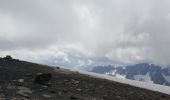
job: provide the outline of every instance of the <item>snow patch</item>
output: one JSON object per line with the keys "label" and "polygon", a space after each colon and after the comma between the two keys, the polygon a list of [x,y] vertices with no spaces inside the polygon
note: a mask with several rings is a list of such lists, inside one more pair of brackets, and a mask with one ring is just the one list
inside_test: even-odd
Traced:
{"label": "snow patch", "polygon": [[162,74],[165,80],[169,83],[170,83],[170,76],[166,76],[164,73]]}
{"label": "snow patch", "polygon": [[135,80],[140,81],[151,83],[155,83],[151,80],[150,73],[149,72],[145,75],[135,75],[134,78]]}
{"label": "snow patch", "polygon": [[118,71],[114,70],[111,72],[106,72],[105,75],[108,75],[113,76],[118,78],[122,78],[125,79],[126,77],[127,76],[122,74],[116,73]]}

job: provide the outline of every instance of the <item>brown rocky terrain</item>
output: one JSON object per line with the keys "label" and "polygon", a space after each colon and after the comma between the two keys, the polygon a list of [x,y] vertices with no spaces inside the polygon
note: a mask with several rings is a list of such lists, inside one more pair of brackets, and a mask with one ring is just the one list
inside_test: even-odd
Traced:
{"label": "brown rocky terrain", "polygon": [[115,82],[104,79],[96,78],[76,72],[71,71],[66,69],[62,69],[58,67],[53,67],[22,61],[14,59],[9,56],[8,56],[4,58],[0,58],[0,100],[170,100],[170,96],[169,95],[144,89],[128,85]]}

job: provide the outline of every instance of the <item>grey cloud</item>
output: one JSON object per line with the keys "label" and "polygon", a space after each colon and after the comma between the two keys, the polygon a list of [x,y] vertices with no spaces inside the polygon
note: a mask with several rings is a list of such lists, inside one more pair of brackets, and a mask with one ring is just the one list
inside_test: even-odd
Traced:
{"label": "grey cloud", "polygon": [[[143,62],[151,62],[161,64],[169,65],[170,55],[169,49],[170,39],[169,41],[170,34],[170,30],[168,26],[170,26],[170,1],[154,0],[138,0],[134,1],[130,0],[84,0],[80,1],[74,0],[48,0],[50,1],[42,0],[18,0],[12,1],[6,0],[4,1],[0,1],[0,43],[1,55],[9,53],[15,56],[23,59],[30,60],[33,56],[37,57],[35,61],[39,62],[52,63],[70,67],[75,66],[80,67],[78,66],[88,65],[90,62],[94,64],[105,63],[114,63],[127,64]],[[29,53],[27,54],[23,54],[22,51]],[[56,49],[51,49],[52,46]],[[62,52],[61,54],[58,52]]]}

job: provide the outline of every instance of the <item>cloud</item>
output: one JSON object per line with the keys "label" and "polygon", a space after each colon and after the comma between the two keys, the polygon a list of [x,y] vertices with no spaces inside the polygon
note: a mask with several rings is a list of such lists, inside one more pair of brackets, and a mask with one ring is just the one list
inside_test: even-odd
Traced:
{"label": "cloud", "polygon": [[131,64],[143,62],[147,62],[159,64],[169,65],[170,55],[169,49],[170,39],[169,41],[170,33],[170,12],[170,1],[166,0],[163,1],[159,0],[120,0],[84,0],[80,1],[74,0],[67,1],[67,0],[29,0],[30,1],[22,0],[18,0],[12,1],[7,0],[3,1],[0,1],[0,49],[0,55],[10,54],[22,59],[37,62],[55,65],[74,67],[78,67],[87,66],[95,64],[106,64],[110,63]]}

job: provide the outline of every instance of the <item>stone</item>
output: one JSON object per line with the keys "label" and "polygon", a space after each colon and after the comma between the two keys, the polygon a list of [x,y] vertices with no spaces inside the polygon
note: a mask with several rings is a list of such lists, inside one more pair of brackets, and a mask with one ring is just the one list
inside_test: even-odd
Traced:
{"label": "stone", "polygon": [[7,56],[2,59],[9,61],[12,61],[14,59],[9,55],[5,55]]}
{"label": "stone", "polygon": [[63,92],[66,93],[69,91],[65,89],[64,88]]}
{"label": "stone", "polygon": [[18,94],[25,97],[29,98],[29,94],[32,94],[32,92],[29,88],[25,87],[23,87],[19,86],[18,89],[19,91],[16,93]]}
{"label": "stone", "polygon": [[17,82],[17,80],[12,80],[13,82]]}
{"label": "stone", "polygon": [[24,81],[24,79],[18,79],[19,84],[20,83],[23,83]]}
{"label": "stone", "polygon": [[29,77],[30,76],[34,76],[31,74],[25,74],[22,76],[28,76]]}
{"label": "stone", "polygon": [[69,82],[69,80],[65,79],[64,82]]}
{"label": "stone", "polygon": [[37,73],[37,75],[42,75],[44,73]]}
{"label": "stone", "polygon": [[44,74],[37,75],[34,81],[34,83],[42,85],[44,85],[48,84],[51,79],[52,75],[53,74],[48,73],[44,73]]}
{"label": "stone", "polygon": [[12,90],[16,89],[16,86],[7,86],[7,89]]}
{"label": "stone", "polygon": [[51,96],[46,94],[41,95],[46,98],[51,98]]}
{"label": "stone", "polygon": [[40,87],[44,88],[48,88],[48,86],[47,85],[43,85]]}
{"label": "stone", "polygon": [[82,91],[82,89],[75,89],[78,91]]}
{"label": "stone", "polygon": [[117,98],[122,98],[122,97],[118,95],[118,96],[115,97]]}
{"label": "stone", "polygon": [[72,100],[81,99],[79,97],[75,96],[70,96],[70,99]]}
{"label": "stone", "polygon": [[73,79],[71,81],[76,84],[80,84],[78,83],[80,82]]}
{"label": "stone", "polygon": [[[6,96],[4,94],[0,94],[0,98],[3,98]],[[0,99],[0,100],[1,100],[2,99]]]}
{"label": "stone", "polygon": [[24,79],[18,79],[17,82],[18,82],[17,85],[19,86],[23,86],[24,82]]}
{"label": "stone", "polygon": [[[11,97],[10,100],[29,100],[27,98],[23,97]],[[5,100],[6,100],[6,99],[5,98]]]}
{"label": "stone", "polygon": [[62,95],[62,92],[58,92],[58,95]]}
{"label": "stone", "polygon": [[54,90],[49,91],[54,94],[57,92]]}

